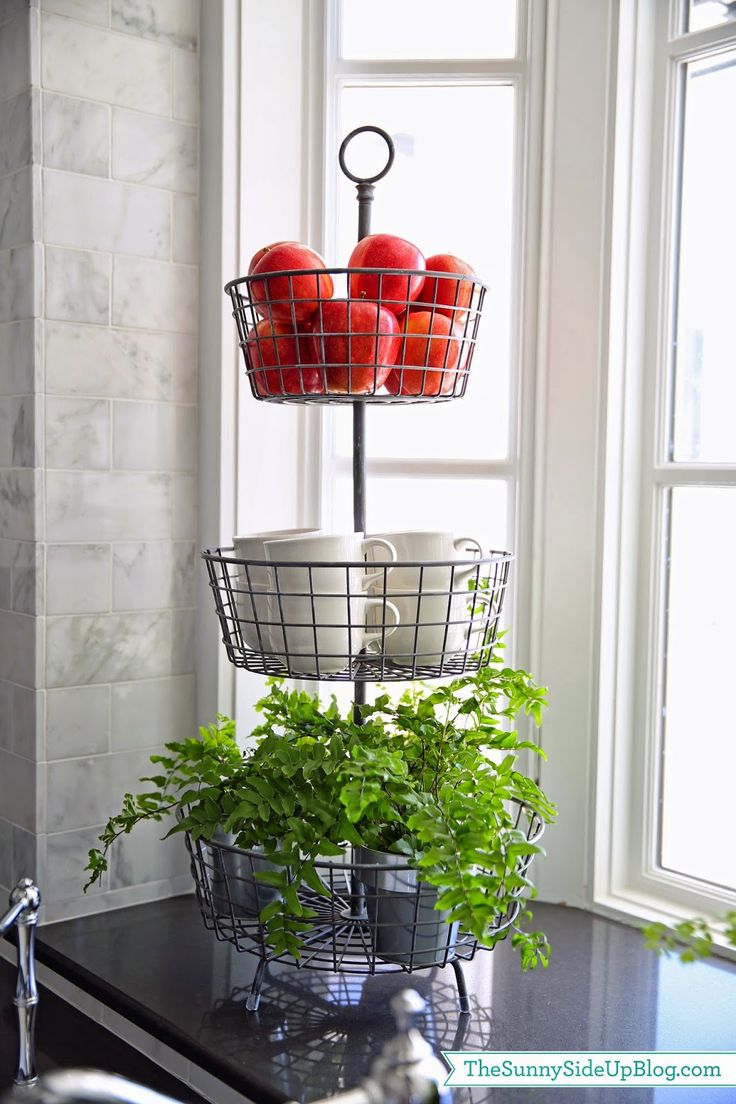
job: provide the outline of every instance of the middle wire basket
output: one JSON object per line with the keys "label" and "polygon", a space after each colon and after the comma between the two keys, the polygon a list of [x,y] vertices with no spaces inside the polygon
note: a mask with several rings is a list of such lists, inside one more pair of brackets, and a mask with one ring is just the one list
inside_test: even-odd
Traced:
{"label": "middle wire basket", "polygon": [[505,551],[467,560],[362,562],[279,562],[237,559],[233,547],[203,552],[228,658],[236,666],[263,675],[339,681],[393,681],[458,676],[489,665],[500,622],[512,555]]}

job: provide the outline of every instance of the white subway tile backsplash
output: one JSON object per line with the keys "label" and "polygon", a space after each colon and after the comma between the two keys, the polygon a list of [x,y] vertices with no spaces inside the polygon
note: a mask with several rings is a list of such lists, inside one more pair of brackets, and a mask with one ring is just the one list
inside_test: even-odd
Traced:
{"label": "white subway tile backsplash", "polygon": [[46,318],[106,325],[109,321],[110,281],[110,258],[108,254],[47,246],[45,251],[46,307]]}
{"label": "white subway tile backsplash", "polygon": [[114,325],[167,330],[186,333],[197,333],[197,271],[192,267],[139,260],[117,255],[114,259],[112,312]]}
{"label": "white subway tile backsplash", "polygon": [[178,677],[113,685],[112,690],[112,720],[111,737],[113,751],[131,748],[160,746],[164,742],[196,736],[196,684],[194,674]]}
{"label": "white subway tile backsplash", "polygon": [[197,0],[112,0],[111,20],[113,28],[133,35],[146,37],[188,48],[192,50],[196,48],[198,39],[199,7]]}
{"label": "white subway tile backsplash", "polygon": [[43,270],[42,249],[40,245],[28,244],[0,251],[0,322],[6,322],[41,316],[41,274]]}
{"label": "white subway tile backsplash", "polygon": [[21,828],[31,832],[35,830],[36,785],[37,769],[36,764],[25,758],[0,750],[0,806],[4,819]]}
{"label": "white subway tile backsplash", "polygon": [[86,398],[47,396],[45,403],[46,425],[45,430],[46,464],[48,468],[61,468],[106,469],[110,467],[110,405],[107,400]]}
{"label": "white subway tile backsplash", "polygon": [[[40,620],[34,617],[0,609],[0,679],[15,683],[22,686],[33,688],[37,686],[38,631],[40,627]],[[170,668],[165,673],[171,673]]]}
{"label": "white subway tile backsplash", "polygon": [[30,166],[0,178],[0,249],[7,249],[33,241],[33,213],[34,207],[33,170]]}
{"label": "white subway tile backsplash", "polygon": [[198,55],[186,50],[178,49],[173,51],[173,113],[175,118],[190,122],[197,122],[199,115],[199,59]]}
{"label": "white subway tile backsplash", "polygon": [[0,886],[4,891],[8,892],[14,883],[11,878],[12,862],[12,826],[8,821],[0,818]]}
{"label": "white subway tile backsplash", "polygon": [[0,395],[30,395],[38,390],[42,390],[40,344],[42,332],[42,325],[40,321],[29,318],[21,321],[0,323]]}
{"label": "white subway tile backsplash", "polygon": [[135,752],[70,759],[48,764],[47,773],[48,800],[47,823],[50,833],[104,824],[111,813],[118,809],[124,792],[138,790],[138,778],[149,773],[150,764],[145,752]]}
{"label": "white subway tile backsplash", "polygon": [[174,543],[159,541],[115,544],[113,548],[113,608],[117,610],[150,609],[165,607],[190,606],[194,605],[195,555],[194,543],[178,542]]}
{"label": "white subway tile backsplash", "polygon": [[[11,881],[13,885],[22,877],[30,877],[37,881],[39,872],[38,859],[40,850],[39,841],[33,832],[14,825],[12,834],[13,852],[13,872]],[[38,794],[39,784],[37,779],[36,790],[38,801]]]}
{"label": "white subway tile backsplash", "polygon": [[48,544],[46,558],[46,611],[51,615],[110,611],[111,605],[111,583],[110,546],[106,544],[82,544],[66,545]]}
{"label": "white subway tile backsplash", "polygon": [[172,498],[171,477],[167,475],[113,472],[101,473],[51,471],[46,474],[46,534],[49,541],[96,541],[170,538],[172,524]]}
{"label": "white subway tile backsplash", "polygon": [[43,561],[43,547],[31,541],[0,540],[0,607],[6,609],[33,616],[44,614]]}
{"label": "white subway tile backsplash", "polygon": [[169,121],[139,112],[114,109],[112,117],[112,175],[119,180],[191,193],[197,189],[197,129],[187,124]]}
{"label": "white subway tile backsplash", "polygon": [[184,475],[173,475],[172,480],[173,514],[172,535],[175,540],[195,540],[197,536],[197,514],[198,496],[197,481],[194,476]]}
{"label": "white subway tile backsplash", "polygon": [[177,875],[184,875],[190,870],[190,860],[183,837],[178,834],[165,841],[163,837],[173,825],[173,820],[167,820],[160,823],[152,822],[139,824],[131,834],[120,837],[111,853],[109,867],[109,882],[111,890],[158,881]]}
{"label": "white subway tile backsplash", "polygon": [[109,0],[42,0],[42,9],[47,11],[85,22],[101,26],[109,26]]}
{"label": "white subway tile backsplash", "polygon": [[43,736],[44,728],[45,692],[14,685],[12,711],[13,745],[14,753],[34,762],[42,761],[44,757],[43,752],[44,743]]}
{"label": "white subway tile backsplash", "polygon": [[[46,387],[49,394],[92,395],[120,398],[165,400],[184,402],[197,401],[197,352],[195,339],[186,335],[114,329],[103,329],[50,322],[46,326]],[[0,365],[2,345],[2,329],[0,325]]]}
{"label": "white subway tile backsplash", "polygon": [[32,90],[28,88],[0,104],[0,176],[13,172],[31,163],[32,157]]}
{"label": "white subway tile backsplash", "polygon": [[[46,89],[169,116],[171,108],[171,66],[169,49],[157,43],[143,41],[48,14],[42,18],[42,81]],[[69,58],[75,58],[75,64],[69,64]]]}
{"label": "white subway tile backsplash", "polygon": [[107,177],[109,173],[109,147],[110,143],[109,124],[110,111],[107,105],[98,104],[50,93],[43,93],[43,158],[45,167],[79,173]]}
{"label": "white subway tile backsplash", "polygon": [[6,681],[0,681],[0,750],[12,751],[12,742],[13,738],[12,729],[12,720],[13,684]]}
{"label": "white subway tile backsplash", "polygon": [[196,631],[196,609],[175,609],[171,610],[172,626],[172,661],[171,670],[173,674],[187,674],[195,672],[196,657],[195,653]]}
{"label": "white subway tile backsplash", "polygon": [[17,16],[3,26],[0,36],[0,100],[4,100],[25,89],[31,85],[30,28],[29,11],[19,11]]}
{"label": "white subway tile backsplash", "polygon": [[169,257],[171,222],[168,196],[158,190],[131,186],[112,181],[48,170],[44,170],[44,229],[46,241],[52,244],[138,255],[152,258]]}
{"label": "white subway tile backsplash", "polygon": [[11,608],[17,612],[35,616],[43,615],[45,609],[44,548],[39,543],[23,542],[17,545],[17,554],[12,567],[11,582]]}
{"label": "white subway tile backsplash", "polygon": [[166,611],[151,613],[132,613],[89,616],[52,617],[47,619],[46,674],[48,688],[161,677],[172,673],[171,651],[167,647],[171,625],[171,613]]}
{"label": "white subway tile backsplash", "polygon": [[106,753],[110,744],[110,687],[106,685],[93,685],[51,690],[47,691],[46,750],[48,760],[54,760]]}
{"label": "white subway tile backsplash", "polygon": [[188,883],[188,860],[180,842],[159,845],[160,825],[118,848],[109,877],[93,903],[79,904],[85,858],[107,816],[150,767],[147,750],[196,733],[195,626],[197,450],[198,72],[199,0],[9,0],[0,4],[0,728],[0,881],[20,862],[26,873],[42,872],[53,916],[154,895]]}
{"label": "white subway tile backsplash", "polygon": [[[48,904],[80,896],[89,876],[84,869],[87,864],[89,850],[100,846],[99,839],[102,829],[102,824],[94,827],[50,834],[46,837],[46,866],[43,884],[44,899]],[[87,892],[98,893],[104,891],[105,883],[98,882]]]}
{"label": "white subway tile backsplash", "polygon": [[28,541],[34,540],[39,532],[36,491],[38,483],[37,470],[32,468],[0,470],[0,538]]}
{"label": "white subway tile backsplash", "polygon": [[172,256],[174,261],[189,264],[197,264],[199,257],[199,217],[198,202],[196,197],[177,194],[173,194]]}
{"label": "white subway tile backsplash", "polygon": [[0,467],[32,467],[36,461],[35,450],[34,397],[30,395],[0,398]]}
{"label": "white subway tile backsplash", "polygon": [[113,466],[120,469],[137,470],[193,471],[196,467],[197,449],[196,407],[169,404],[116,401],[113,405]]}

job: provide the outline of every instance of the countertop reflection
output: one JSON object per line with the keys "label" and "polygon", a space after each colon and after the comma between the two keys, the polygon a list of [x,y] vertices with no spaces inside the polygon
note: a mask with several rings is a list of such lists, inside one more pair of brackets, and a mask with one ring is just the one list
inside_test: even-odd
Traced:
{"label": "countertop reflection", "polygon": [[[554,951],[549,970],[522,974],[509,941],[464,965],[473,1007],[471,1018],[460,1016],[452,968],[375,976],[337,975],[274,965],[267,970],[259,1011],[248,1014],[243,1005],[258,962],[205,931],[193,896],[185,896],[42,927],[39,932],[38,959],[254,1101],[281,1104],[285,1100],[308,1101],[357,1084],[394,1029],[387,1006],[392,994],[409,983],[425,997],[428,1007],[420,1026],[438,1053],[443,1050],[736,1050],[736,965],[715,961],[685,966],[674,960],[660,960],[644,949],[638,932],[579,910],[535,904],[535,924],[548,932]],[[729,1090],[665,1088],[654,1090],[509,1089],[486,1091],[455,1090],[457,1104],[553,1100],[555,1104],[612,1104],[614,1096],[628,1104],[727,1103]]]}

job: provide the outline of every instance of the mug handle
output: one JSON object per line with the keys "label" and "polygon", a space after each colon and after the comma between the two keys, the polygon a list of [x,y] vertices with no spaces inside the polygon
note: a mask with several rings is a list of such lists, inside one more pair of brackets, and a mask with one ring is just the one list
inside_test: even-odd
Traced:
{"label": "mug handle", "polygon": [[380,640],[383,634],[384,639],[392,634],[399,626],[401,620],[399,611],[396,605],[390,600],[379,597],[367,598],[365,602],[366,610],[377,607],[390,609],[394,618],[394,624],[390,626],[383,623],[370,630],[366,625],[365,632],[365,636],[366,640],[371,641]]}
{"label": "mug handle", "polygon": [[456,552],[461,552],[466,550],[465,546],[469,545],[473,545],[482,558],[483,550],[481,543],[475,538],[467,536],[457,538],[453,542],[453,546]]}
{"label": "mug handle", "polygon": [[[361,551],[365,552],[369,548],[374,546],[383,548],[389,552],[390,556],[389,562],[398,560],[397,551],[391,542],[381,537],[372,537],[364,539],[361,545]],[[387,577],[393,569],[393,567],[385,567],[378,571],[364,575],[362,581],[362,586],[365,591],[372,585],[380,579]]]}

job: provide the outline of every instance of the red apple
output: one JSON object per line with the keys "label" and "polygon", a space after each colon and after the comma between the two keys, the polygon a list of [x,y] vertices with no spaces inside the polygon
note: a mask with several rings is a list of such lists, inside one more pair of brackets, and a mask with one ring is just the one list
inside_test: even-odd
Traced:
{"label": "red apple", "polygon": [[[324,261],[316,252],[298,243],[284,242],[269,249],[256,265],[251,277],[250,289],[252,298],[260,314],[264,317],[294,324],[308,320],[316,310],[320,301],[331,299],[334,289],[332,278],[328,273],[282,275],[278,274],[298,270],[325,269]],[[256,279],[270,273],[275,274],[266,279]]]}
{"label": "red apple", "polygon": [[314,362],[326,365],[327,391],[337,393],[373,393],[383,385],[395,361],[399,346],[399,326],[394,314],[376,303],[365,300],[352,300],[336,299],[323,304],[313,320],[311,341]]}
{"label": "red apple", "polygon": [[[349,259],[348,268],[406,269],[424,271],[426,267],[424,256],[416,246],[402,238],[387,234],[375,234],[363,238],[354,249]],[[377,301],[397,315],[405,311],[408,304],[418,297],[424,282],[424,275],[391,275],[371,273],[356,273],[349,276],[349,293],[351,298]]]}
{"label": "red apple", "polygon": [[461,349],[460,330],[455,328],[446,316],[423,310],[415,310],[405,315],[403,329],[403,346],[396,365],[386,382],[387,389],[393,394],[416,395],[432,395],[449,394],[453,391],[458,375],[458,362]]}
{"label": "red apple", "polygon": [[287,394],[320,393],[324,391],[321,371],[315,366],[300,366],[309,364],[312,359],[303,334],[297,334],[289,323],[264,319],[250,332],[246,345],[247,353],[254,373],[253,379],[257,393],[262,396]]}
{"label": "red apple", "polygon": [[[434,308],[436,312],[447,316],[457,322],[462,321],[465,317],[472,298],[474,284],[468,280],[432,277],[428,274],[417,298],[417,307],[420,303]],[[471,266],[459,258],[449,254],[438,254],[427,258],[426,263],[428,272],[444,272],[467,276],[475,276],[474,271]]]}
{"label": "red apple", "polygon": [[259,262],[269,251],[279,245],[288,244],[298,245],[300,243],[290,240],[281,240],[260,248],[253,256],[250,261],[247,274],[251,275]]}

